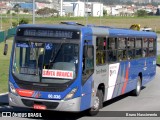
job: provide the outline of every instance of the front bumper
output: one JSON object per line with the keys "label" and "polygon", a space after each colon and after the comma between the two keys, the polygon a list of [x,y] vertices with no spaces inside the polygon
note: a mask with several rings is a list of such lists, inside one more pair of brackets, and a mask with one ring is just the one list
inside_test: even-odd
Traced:
{"label": "front bumper", "polygon": [[33,106],[35,103],[39,103],[46,106],[47,108],[47,110],[61,111],[76,112],[80,111],[80,109],[81,97],[76,98],[69,100],[63,101],[65,100],[51,100],[41,99],[29,98],[25,97],[17,96],[11,93],[9,93],[9,105],[11,106],[22,107],[29,108],[33,108]]}

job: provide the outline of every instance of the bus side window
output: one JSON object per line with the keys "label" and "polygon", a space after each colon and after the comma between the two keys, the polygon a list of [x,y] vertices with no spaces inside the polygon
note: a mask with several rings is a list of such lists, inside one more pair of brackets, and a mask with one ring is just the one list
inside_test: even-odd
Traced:
{"label": "bus side window", "polygon": [[136,59],[137,58],[141,58],[142,56],[142,50],[143,52],[142,45],[142,38],[136,38],[135,43],[136,43],[135,46],[136,47],[135,54]]}
{"label": "bus side window", "polygon": [[127,43],[128,53],[128,59],[134,59],[135,55],[135,38],[129,38]]}
{"label": "bus side window", "polygon": [[105,64],[106,60],[106,38],[104,37],[97,37],[96,42],[96,65],[100,65]]}
{"label": "bus side window", "polygon": [[143,48],[142,55],[143,57],[147,57],[148,55],[148,39],[147,38],[143,38]]}
{"label": "bus side window", "polygon": [[84,45],[83,54],[83,61],[82,66],[83,64],[82,68],[83,66],[82,77],[82,84],[84,84],[89,77],[93,74],[94,70],[94,47],[90,45],[86,45],[85,47]]}
{"label": "bus side window", "polygon": [[108,46],[107,51],[107,61],[109,62],[113,62],[117,61],[117,52],[116,48],[117,44],[117,39],[115,38],[108,38],[107,43],[107,48]]}
{"label": "bus side window", "polygon": [[118,60],[121,61],[123,60],[127,60],[127,53],[128,55],[127,50],[128,50],[127,45],[128,39],[126,38],[118,38]]}
{"label": "bus side window", "polygon": [[152,38],[151,37],[148,41],[149,45],[148,51],[149,55],[148,53],[149,56],[154,56],[156,52],[155,47],[156,49],[155,44],[155,40]]}

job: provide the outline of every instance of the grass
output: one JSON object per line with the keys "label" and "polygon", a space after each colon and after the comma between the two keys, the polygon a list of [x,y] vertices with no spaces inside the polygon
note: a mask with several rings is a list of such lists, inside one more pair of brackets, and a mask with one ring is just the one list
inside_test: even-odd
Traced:
{"label": "grass", "polygon": [[[140,24],[142,28],[143,27],[150,27],[154,29],[156,31],[160,31],[160,26],[158,26],[160,17],[105,17],[101,18],[97,17],[98,18],[88,17],[88,22],[87,24],[89,24],[102,25],[109,26],[123,28],[128,28],[133,24]],[[61,21],[73,21],[78,22],[82,24],[86,24],[86,18],[82,17],[76,18],[67,17],[57,18],[52,17],[50,18],[36,18],[36,23],[41,23],[39,24],[46,23],[52,24],[59,23]]]}
{"label": "grass", "polygon": [[[142,28],[143,27],[147,26],[148,27],[152,27],[154,30],[159,31],[160,31],[160,27],[159,23],[160,17],[108,17],[98,18],[88,17],[88,22],[87,24],[103,25],[117,27],[124,28],[128,28],[133,24],[140,24]],[[0,93],[7,92],[8,90],[8,71],[10,56],[12,41],[10,40],[9,42],[8,40],[9,48],[7,56],[3,56],[3,53],[4,43],[0,43]],[[48,18],[36,18],[36,23],[43,24],[56,24],[61,22],[62,21],[73,21],[78,22],[82,24],[86,24],[86,18],[82,17],[63,17],[59,18],[55,17],[52,17]],[[4,17],[2,22],[3,24],[3,30],[10,28],[10,23],[11,23],[10,19],[5,18]],[[158,56],[157,60],[157,64],[158,62],[160,65],[160,56]],[[32,22],[32,21],[31,17],[29,17],[30,21],[31,24]],[[17,18],[13,18],[13,21],[17,20]],[[21,16],[19,17],[23,17],[25,16]]]}
{"label": "grass", "polygon": [[4,43],[0,43],[0,93],[7,92],[8,90],[8,72],[9,68],[8,70],[9,67],[10,55],[12,43],[12,41],[10,40],[7,42],[9,46],[8,53],[6,56],[3,55]]}
{"label": "grass", "polygon": [[160,55],[158,56],[157,57],[157,64],[160,64]]}
{"label": "grass", "polygon": [[[88,17],[87,24],[91,24],[100,25],[116,27],[123,28],[128,28],[133,24],[140,24],[142,28],[143,27],[150,27],[154,29],[152,30],[159,31],[160,31],[159,20],[160,20],[160,16],[156,16],[138,17],[117,17],[108,16],[104,17],[100,17],[102,18],[96,17]],[[43,17],[39,17],[35,19],[36,23],[43,24],[56,24],[61,22],[62,21],[74,21],[85,25],[86,23],[86,18],[84,17],[47,17],[49,18]],[[2,21],[2,26],[3,30],[9,29],[11,25],[11,21],[10,16],[6,16],[8,17],[4,17]],[[32,23],[32,17],[28,15],[20,15],[20,19],[21,18],[25,17],[28,18],[30,22],[28,23]],[[12,22],[15,21],[17,21],[17,16],[15,16],[12,18]]]}

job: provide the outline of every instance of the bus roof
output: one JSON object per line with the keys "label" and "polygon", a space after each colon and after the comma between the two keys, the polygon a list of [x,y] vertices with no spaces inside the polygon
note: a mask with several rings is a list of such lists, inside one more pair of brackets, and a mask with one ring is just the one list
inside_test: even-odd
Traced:
{"label": "bus roof", "polygon": [[152,37],[156,38],[157,36],[155,32],[151,32],[139,31],[128,29],[123,29],[113,28],[109,28],[109,36],[116,37],[126,37],[124,36],[130,37],[134,37],[132,38],[137,37]]}
{"label": "bus roof", "polygon": [[109,31],[109,36],[112,37],[133,37],[131,38],[138,37],[152,37],[156,38],[157,36],[155,32],[151,32],[139,31],[123,28],[115,28],[104,26],[86,26],[79,24],[70,24],[64,23],[66,24],[23,24],[18,27],[21,28],[43,28],[54,29],[52,28],[61,29],[66,29],[77,30],[81,30],[82,28],[86,29],[91,28],[89,29],[96,28],[102,28],[102,33],[105,29]]}
{"label": "bus roof", "polygon": [[85,26],[78,25],[74,25],[60,24],[23,24],[18,27],[20,28],[45,28],[52,29],[54,28],[59,29],[63,29],[61,28],[66,29],[79,30],[83,27]]}

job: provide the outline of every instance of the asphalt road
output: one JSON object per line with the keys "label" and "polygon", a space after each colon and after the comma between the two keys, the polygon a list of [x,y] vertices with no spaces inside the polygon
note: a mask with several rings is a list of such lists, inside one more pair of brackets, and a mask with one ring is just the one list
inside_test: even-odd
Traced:
{"label": "asphalt road", "polygon": [[[160,115],[160,78],[160,67],[157,67],[157,73],[155,79],[149,83],[145,86],[143,88],[141,92],[140,96],[136,97],[129,94],[124,94],[126,95],[121,96],[109,101],[105,102],[104,105],[103,109],[101,109],[99,116],[90,117],[85,114],[85,112],[79,113],[67,113],[48,111],[42,111],[42,117],[46,117],[46,116],[50,118],[52,117],[52,120],[55,119],[57,120],[60,116],[62,118],[60,119],[71,120],[69,119],[76,120],[74,119],[83,120],[117,120],[121,119],[126,120],[131,119],[135,120],[136,119],[140,120],[149,119],[147,120],[156,119],[160,119],[160,117],[153,117],[155,118],[147,117],[125,117],[124,115],[131,112],[132,113],[130,114],[135,113],[131,111],[136,111],[136,113],[143,112],[141,111],[145,111],[149,114],[154,113]],[[10,112],[10,111],[14,112],[16,111],[21,113],[24,112],[30,112],[37,113],[40,111],[33,111],[29,109],[19,108],[13,108],[9,106],[8,105],[8,99],[7,94],[5,95],[1,95],[0,98],[0,111],[2,112],[6,111]],[[6,118],[2,117],[1,116],[0,120],[10,120],[10,119],[14,120],[18,120],[31,119],[31,118]],[[126,111],[124,112],[117,112],[119,111]],[[38,118],[32,118],[33,119],[33,120]],[[106,116],[110,115],[110,117],[108,117]]]}

